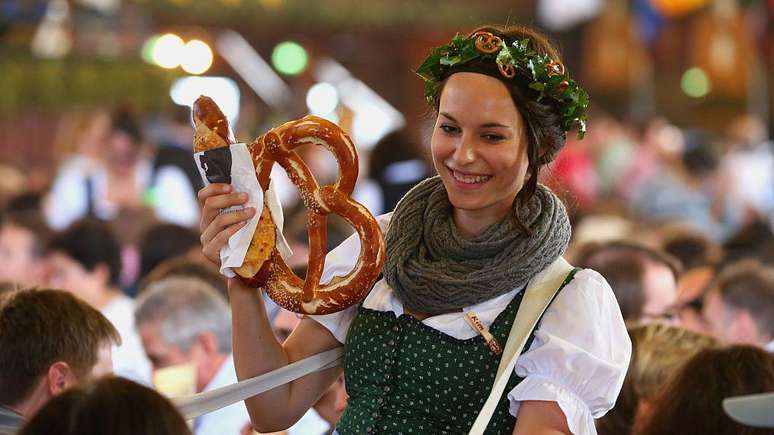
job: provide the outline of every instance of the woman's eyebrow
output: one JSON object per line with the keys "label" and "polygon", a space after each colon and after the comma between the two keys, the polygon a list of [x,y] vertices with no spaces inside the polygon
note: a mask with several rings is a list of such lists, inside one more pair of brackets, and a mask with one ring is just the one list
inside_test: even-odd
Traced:
{"label": "woman's eyebrow", "polygon": [[494,127],[499,128],[511,128],[510,126],[498,123],[497,123],[491,122],[493,123],[489,123],[483,124],[480,126],[483,128],[490,128]]}
{"label": "woman's eyebrow", "polygon": [[[510,129],[512,127],[510,126],[495,122],[490,122],[481,125],[480,128],[506,128]],[[440,116],[441,115],[453,122],[458,123],[459,123],[456,119],[447,113],[445,112],[440,112]]]}
{"label": "woman's eyebrow", "polygon": [[443,116],[456,123],[458,122],[456,119],[447,113],[445,112],[440,112],[440,115]]}

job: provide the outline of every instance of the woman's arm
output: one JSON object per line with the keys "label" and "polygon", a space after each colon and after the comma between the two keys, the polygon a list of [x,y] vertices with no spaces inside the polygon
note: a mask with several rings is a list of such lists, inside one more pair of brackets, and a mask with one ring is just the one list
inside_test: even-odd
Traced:
{"label": "woman's arm", "polygon": [[[229,283],[229,292],[232,311],[232,328],[234,359],[238,378],[245,379],[268,372],[317,353],[334,348],[339,344],[332,334],[320,324],[309,318],[304,318],[283,345],[278,342],[271,327],[265,308],[263,300],[254,289],[246,287],[233,278]],[[259,432],[271,432],[286,429],[297,421],[322,395],[337,378],[342,370],[338,367],[308,375],[290,383],[266,392],[245,401],[253,425]]]}
{"label": "woman's arm", "polygon": [[[232,315],[232,336],[235,366],[239,380],[250,378],[279,368],[319,352],[331,349],[339,345],[336,339],[327,329],[311,319],[304,318],[284,344],[280,344],[274,335],[262,298],[256,290],[245,286],[238,279],[229,279],[229,292]],[[245,401],[253,426],[261,432],[271,432],[285,429],[295,423],[319,398],[336,379],[341,371],[339,367],[309,375]],[[199,199],[202,205],[201,225],[203,252],[210,261],[219,265],[219,252],[230,236],[240,229],[255,212],[252,208],[230,213],[220,214],[221,209],[245,203],[247,199],[245,194],[232,193],[229,184],[212,184],[199,191]]]}
{"label": "woman's arm", "polygon": [[571,435],[564,413],[556,402],[544,401],[523,401],[520,406],[515,427],[513,433],[515,435]]}

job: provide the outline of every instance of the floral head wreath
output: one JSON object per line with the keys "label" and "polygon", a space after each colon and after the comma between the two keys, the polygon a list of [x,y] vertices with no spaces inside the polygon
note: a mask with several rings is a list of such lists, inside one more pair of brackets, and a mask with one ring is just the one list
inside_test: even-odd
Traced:
{"label": "floral head wreath", "polygon": [[430,102],[451,67],[462,65],[474,60],[485,61],[493,61],[497,66],[501,75],[507,79],[512,79],[518,75],[527,79],[529,89],[539,92],[538,101],[544,98],[550,98],[556,101],[560,109],[562,128],[565,132],[577,125],[578,131],[578,138],[582,139],[586,131],[586,113],[589,101],[588,95],[569,75],[561,63],[553,60],[546,54],[539,54],[529,48],[529,39],[515,41],[509,45],[501,38],[489,32],[480,31],[467,38],[457,34],[449,44],[434,48],[416,72],[425,82],[424,95]]}

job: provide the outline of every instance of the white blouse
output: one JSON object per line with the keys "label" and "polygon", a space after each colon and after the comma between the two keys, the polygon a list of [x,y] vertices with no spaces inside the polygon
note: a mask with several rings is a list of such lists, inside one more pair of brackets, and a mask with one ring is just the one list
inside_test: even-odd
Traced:
{"label": "white blouse", "polygon": [[[508,393],[511,414],[516,417],[521,400],[555,401],[566,415],[569,430],[576,435],[596,435],[594,418],[599,418],[613,407],[623,383],[631,354],[631,345],[618,304],[610,287],[599,273],[588,268],[578,272],[547,309],[535,332],[535,338],[529,349],[516,362],[515,373],[525,379]],[[457,339],[470,339],[478,333],[464,320],[464,313],[472,310],[486,327],[490,327],[496,318],[522,289],[515,290],[472,306],[464,308],[464,312],[436,315],[425,319],[422,323]],[[344,276],[353,268],[360,250],[359,238],[356,233],[327,255],[321,282],[326,283],[336,276]],[[383,278],[375,286],[363,302],[363,306],[369,309],[393,313],[397,317],[404,313],[402,302]],[[357,313],[357,305],[330,315],[309,316],[329,330],[339,342],[344,343],[349,327]],[[391,213],[377,218],[382,230],[386,231]]]}
{"label": "white blouse", "polygon": [[[85,216],[88,211],[89,201],[93,200],[94,213],[98,218],[108,220],[114,218],[118,211],[117,206],[107,199],[108,179],[107,170],[98,163],[85,163],[83,158],[74,158],[61,167],[48,194],[44,211],[47,222],[53,229],[63,229],[76,220]],[[144,192],[151,188],[154,195],[153,206],[157,217],[161,220],[184,226],[198,225],[199,209],[196,194],[187,177],[180,168],[172,166],[163,166],[156,171],[154,180],[154,169],[151,161],[143,160],[137,164],[134,174],[138,190]],[[87,183],[90,177],[93,182],[93,197],[89,198]]]}

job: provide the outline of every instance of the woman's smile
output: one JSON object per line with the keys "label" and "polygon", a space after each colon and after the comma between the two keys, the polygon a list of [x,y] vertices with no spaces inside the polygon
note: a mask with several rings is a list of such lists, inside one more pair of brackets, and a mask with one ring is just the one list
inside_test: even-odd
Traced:
{"label": "woman's smile", "polygon": [[456,170],[446,164],[446,168],[449,172],[457,187],[461,189],[466,189],[475,190],[481,188],[482,186],[493,178],[491,175],[468,173],[464,171]]}

